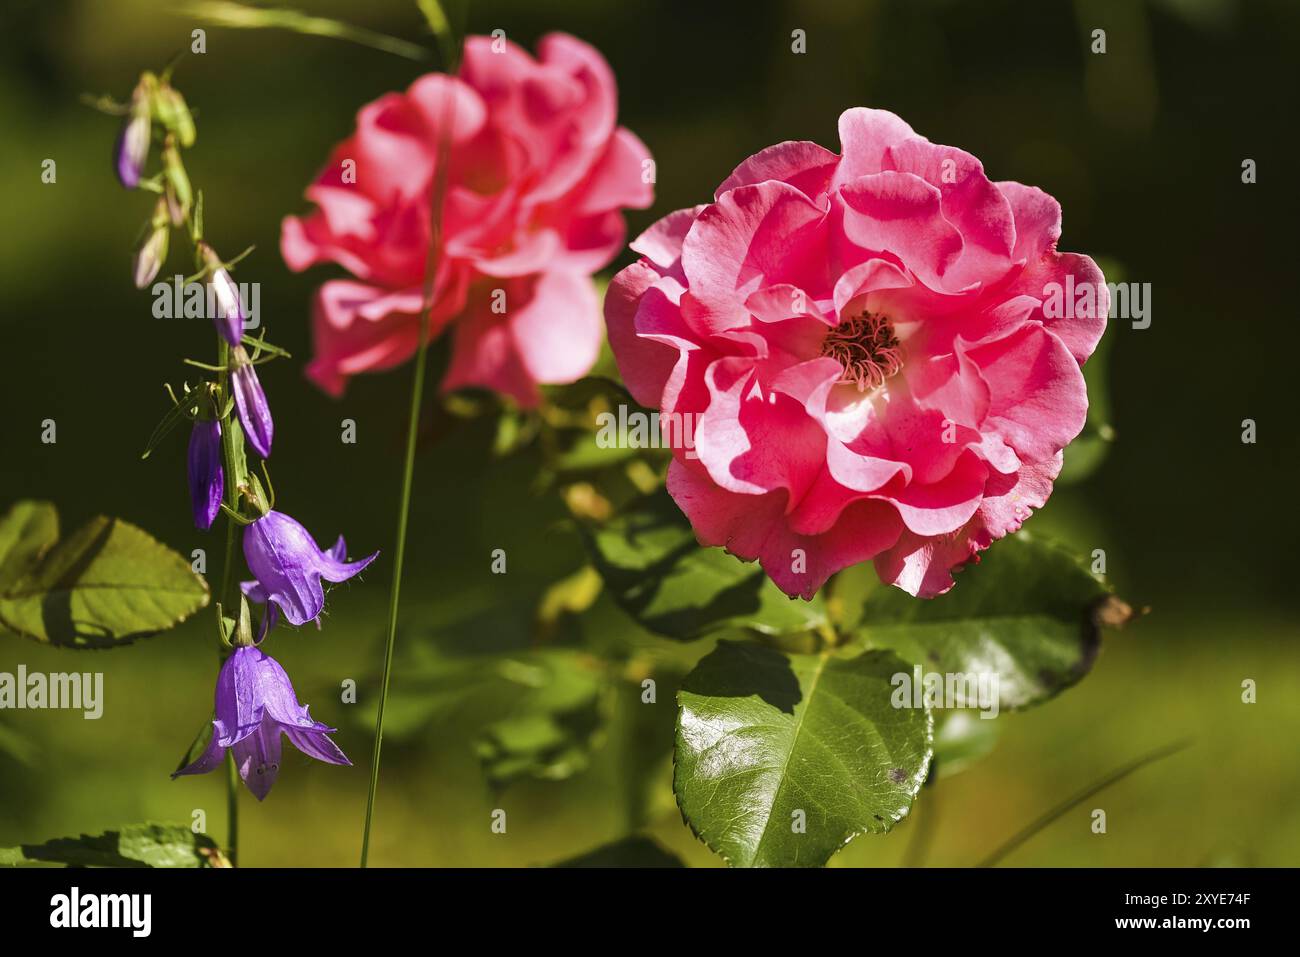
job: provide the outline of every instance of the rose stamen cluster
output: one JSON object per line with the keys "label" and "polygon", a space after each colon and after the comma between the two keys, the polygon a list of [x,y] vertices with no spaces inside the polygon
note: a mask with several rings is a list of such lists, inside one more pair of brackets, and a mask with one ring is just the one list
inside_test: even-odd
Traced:
{"label": "rose stamen cluster", "polygon": [[873,391],[902,368],[902,354],[899,341],[894,333],[892,325],[886,317],[871,313],[849,317],[827,332],[821,347],[821,354],[838,362],[844,372],[840,383],[854,383],[860,392]]}

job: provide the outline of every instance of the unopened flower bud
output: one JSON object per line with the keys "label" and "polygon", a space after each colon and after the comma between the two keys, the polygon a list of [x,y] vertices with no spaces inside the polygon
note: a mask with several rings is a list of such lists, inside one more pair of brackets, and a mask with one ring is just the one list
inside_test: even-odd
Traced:
{"label": "unopened flower bud", "polygon": [[170,220],[173,226],[179,227],[184,225],[188,211],[182,207],[176,195],[174,188],[169,181],[164,188],[164,196],[167,206]]}
{"label": "unopened flower bud", "polygon": [[195,526],[202,530],[209,530],[219,511],[224,490],[224,471],[221,448],[221,428],[219,420],[199,418],[194,423],[188,450],[188,480]]}
{"label": "unopened flower bud", "polygon": [[142,289],[149,285],[158,274],[167,257],[171,224],[171,218],[165,198],[159,197],[150,225],[150,231],[136,252],[134,263],[134,280],[136,287]]}
{"label": "unopened flower bud", "polygon": [[232,353],[233,368],[230,374],[230,381],[240,420],[250,444],[260,457],[268,459],[271,449],[273,434],[273,422],[267,401],[254,367],[242,346],[236,346]]}
{"label": "unopened flower bud", "polygon": [[133,92],[130,110],[124,122],[115,146],[114,156],[116,173],[123,186],[129,189],[137,188],[148,156],[151,139],[151,98],[157,82],[151,73],[144,73]]}
{"label": "unopened flower bud", "polygon": [[168,83],[164,82],[156,91],[152,101],[155,118],[169,131],[176,135],[182,147],[188,148],[194,145],[196,134],[192,116],[182,95]]}
{"label": "unopened flower bud", "polygon": [[212,273],[209,282],[212,294],[210,298],[215,301],[215,313],[212,317],[218,331],[231,347],[238,347],[242,340],[245,316],[238,287],[214,250],[205,242],[198,247],[204,263]]}
{"label": "unopened flower bud", "polygon": [[182,211],[187,213],[191,207],[193,199],[193,193],[189,178],[179,154],[175,137],[170,134],[166,137],[162,153],[163,171],[166,182],[174,191],[176,199]]}

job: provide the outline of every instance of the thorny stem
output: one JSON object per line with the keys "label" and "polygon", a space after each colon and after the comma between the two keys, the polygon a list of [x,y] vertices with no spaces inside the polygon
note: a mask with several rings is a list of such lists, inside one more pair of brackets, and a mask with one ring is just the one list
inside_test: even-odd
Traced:
{"label": "thorny stem", "polygon": [[[429,334],[441,245],[442,206],[446,185],[453,97],[447,94],[443,101],[434,180],[431,190],[431,237],[425,271],[423,296],[409,407],[402,487],[395,540],[393,576],[390,597],[386,644],[373,746],[371,770],[366,807],[360,863],[361,868],[367,868],[375,801],[377,792],[382,748],[385,707],[390,684],[403,570],[420,410],[423,397],[426,361],[426,347]],[[447,57],[447,73],[455,74],[455,52]]]}

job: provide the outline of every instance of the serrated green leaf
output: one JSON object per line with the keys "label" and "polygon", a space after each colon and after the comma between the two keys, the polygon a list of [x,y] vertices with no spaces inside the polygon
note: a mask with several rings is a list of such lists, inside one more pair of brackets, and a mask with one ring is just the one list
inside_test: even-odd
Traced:
{"label": "serrated green leaf", "polygon": [[678,696],[674,789],[684,817],[698,837],[734,866],[820,866],[857,834],[886,832],[907,813],[925,778],[932,753],[932,717],[925,708],[895,708],[891,702],[891,677],[911,667],[891,652],[875,650],[847,658],[832,654],[788,655],[757,645],[724,641],[688,675]]}
{"label": "serrated green leaf", "polygon": [[693,639],[727,628],[747,628],[770,636],[819,629],[827,623],[825,609],[820,597],[808,602],[785,596],[755,564],[745,564],[721,549],[700,547],[690,525],[665,490],[638,500],[604,526],[583,532],[594,562],[618,604],[648,630],[676,639]]}
{"label": "serrated green leaf", "polygon": [[919,600],[895,588],[881,587],[866,599],[860,633],[871,645],[889,647],[930,673],[975,675],[997,673],[999,708],[1022,708],[1047,699],[1081,679],[1089,671],[1099,649],[1098,612],[1124,605],[1069,552],[1022,531],[995,544],[982,554],[980,563],[959,572],[952,590],[931,600]]}
{"label": "serrated green leaf", "polygon": [[124,867],[187,868],[206,867],[219,858],[216,844],[205,834],[193,832],[188,825],[144,823],[132,825],[94,836],[84,835],[74,838],[60,838],[36,845],[23,845],[11,848],[0,848],[0,866],[32,866],[44,864],[58,864],[81,867]]}
{"label": "serrated green leaf", "polygon": [[13,506],[0,522],[0,594],[27,575],[38,562],[43,554],[58,541],[58,513],[50,503],[35,501],[20,501]]}
{"label": "serrated green leaf", "polygon": [[35,640],[75,648],[110,648],[172,627],[208,603],[207,583],[192,571],[188,562],[132,524],[119,519],[98,516],[66,539],[57,542],[57,514],[49,503],[19,502],[0,521],[0,628]]}

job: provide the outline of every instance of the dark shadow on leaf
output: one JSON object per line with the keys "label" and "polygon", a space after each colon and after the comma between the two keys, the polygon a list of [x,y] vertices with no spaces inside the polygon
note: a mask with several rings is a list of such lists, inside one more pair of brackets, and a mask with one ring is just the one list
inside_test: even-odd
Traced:
{"label": "dark shadow on leaf", "polygon": [[[599,548],[591,547],[595,564],[610,587],[617,604],[651,630],[671,638],[692,640],[732,619],[754,616],[762,607],[761,591],[766,579],[758,566],[747,566],[721,550],[701,547],[685,518],[667,493],[662,491],[644,500],[637,512],[624,516],[624,536],[630,549],[655,549],[654,538],[677,532],[680,540],[656,560],[637,568],[622,567],[608,561]],[[709,594],[703,603],[653,611],[667,588],[681,587],[682,581],[696,578],[699,582],[736,580]],[[591,545],[591,532],[583,530]]]}
{"label": "dark shadow on leaf", "polygon": [[135,635],[111,635],[101,628],[89,628],[74,621],[71,607],[73,588],[108,542],[114,530],[115,520],[108,520],[103,522],[73,562],[60,572],[56,581],[50,583],[48,591],[41,603],[45,632],[51,644],[78,647],[108,647],[118,642],[126,642],[151,633],[146,632]]}
{"label": "dark shadow on leaf", "polygon": [[681,687],[684,692],[711,697],[743,697],[756,696],[781,711],[791,715],[802,697],[802,691],[787,656],[773,649],[755,644],[724,641],[719,642],[718,647],[703,659],[685,679]]}

